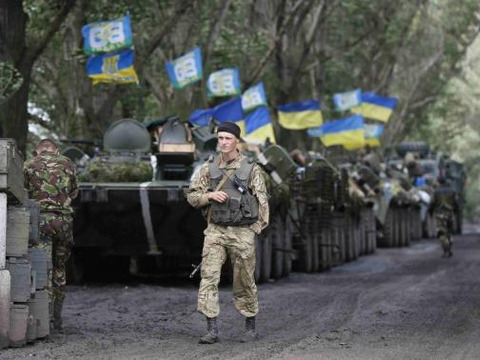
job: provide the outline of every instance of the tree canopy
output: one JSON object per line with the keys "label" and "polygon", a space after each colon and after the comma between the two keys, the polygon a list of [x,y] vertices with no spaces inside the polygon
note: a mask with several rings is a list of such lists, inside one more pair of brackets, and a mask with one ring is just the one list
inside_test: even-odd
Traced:
{"label": "tree canopy", "polygon": [[[177,114],[185,120],[194,109],[214,105],[205,95],[205,80],[178,91],[173,89],[164,70],[166,62],[199,45],[203,50],[204,74],[226,67],[239,67],[243,88],[260,80],[264,82],[271,109],[285,102],[314,98],[321,99],[324,117],[332,119],[336,116],[330,101],[333,93],[359,88],[397,97],[399,104],[384,136],[384,145],[420,134],[439,146],[454,146],[442,140],[463,131],[466,124],[476,133],[480,130],[471,120],[477,112],[476,106],[470,106],[459,93],[472,91],[471,73],[475,56],[467,57],[480,31],[480,3],[476,0],[415,0],[409,1],[363,0],[179,0],[111,1],[66,0],[4,1],[0,9],[3,15],[0,25],[5,42],[0,60],[12,62],[23,77],[21,88],[0,107],[2,135],[18,138],[21,148],[25,149],[28,122],[47,129],[61,137],[100,138],[108,125],[119,118],[130,117],[140,120]],[[131,16],[134,36],[135,64],[141,83],[120,85],[102,84],[93,86],[85,71],[86,58],[82,50],[81,27],[87,23],[119,17],[127,13]],[[274,118],[274,124],[280,143],[288,147],[310,148],[319,140],[309,138],[302,132],[289,132],[280,128]],[[440,125],[446,129],[440,135],[437,130]]]}

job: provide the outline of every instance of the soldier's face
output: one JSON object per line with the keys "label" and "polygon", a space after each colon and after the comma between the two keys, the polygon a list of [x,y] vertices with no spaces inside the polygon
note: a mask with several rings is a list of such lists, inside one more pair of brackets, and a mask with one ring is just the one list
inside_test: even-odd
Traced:
{"label": "soldier's face", "polygon": [[226,132],[218,132],[218,146],[220,151],[225,154],[229,154],[237,150],[236,149],[236,148],[239,141],[233,134]]}

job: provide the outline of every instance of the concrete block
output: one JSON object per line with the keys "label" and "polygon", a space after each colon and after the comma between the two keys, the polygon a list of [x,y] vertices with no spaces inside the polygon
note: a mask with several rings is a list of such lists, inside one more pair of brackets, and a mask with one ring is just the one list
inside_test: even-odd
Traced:
{"label": "concrete block", "polygon": [[13,302],[26,302],[30,299],[31,293],[31,286],[32,281],[31,274],[31,264],[27,259],[23,258],[15,258],[11,257],[7,259],[7,264],[6,268],[10,271],[11,279],[11,292],[10,297]]}
{"label": "concrete block", "polygon": [[32,270],[35,271],[36,278],[35,285],[35,289],[41,289],[45,288],[48,284],[48,269],[52,267],[50,266],[51,260],[48,255],[43,249],[33,248],[28,249],[27,257],[30,261],[32,266]]}
{"label": "concrete block", "polygon": [[8,334],[10,321],[10,291],[11,281],[10,274],[8,270],[0,270],[0,349],[7,347],[9,342],[8,338]]}
{"label": "concrete block", "polygon": [[6,250],[7,218],[7,195],[3,193],[0,193],[0,270],[5,269],[6,255]]}
{"label": "concrete block", "polygon": [[48,294],[46,290],[41,290],[36,292],[34,296],[28,302],[29,309],[30,311],[30,315],[34,316],[37,321],[37,338],[42,338],[48,336],[50,332],[50,325],[49,302],[49,298]]}
{"label": "concrete block", "polygon": [[7,214],[6,255],[18,257],[26,255],[28,250],[28,246],[30,225],[30,213],[27,208],[16,206],[9,206],[7,209]]}
{"label": "concrete block", "polygon": [[27,343],[31,343],[35,341],[37,337],[37,332],[38,322],[33,315],[29,315],[27,319],[27,324],[26,341]]}
{"label": "concrete block", "polygon": [[21,203],[24,199],[25,194],[23,186],[24,186],[23,159],[19,151],[16,146],[16,143],[14,139],[0,139],[0,191],[6,193],[11,203]]}
{"label": "concrete block", "polygon": [[29,313],[29,307],[25,304],[20,304],[12,303],[10,311],[10,318],[9,341],[9,345],[12,347],[21,347],[26,345],[27,321]]}
{"label": "concrete block", "polygon": [[35,201],[30,199],[26,199],[23,204],[30,212],[30,220],[29,239],[29,243],[33,245],[38,243],[40,238],[40,207]]}

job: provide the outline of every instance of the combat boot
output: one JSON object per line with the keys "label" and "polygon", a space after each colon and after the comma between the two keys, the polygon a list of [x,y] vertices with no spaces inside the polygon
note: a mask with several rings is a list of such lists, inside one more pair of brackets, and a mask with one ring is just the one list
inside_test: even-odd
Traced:
{"label": "combat boot", "polygon": [[241,339],[241,342],[245,343],[247,342],[251,342],[257,340],[258,336],[255,330],[255,318],[254,316],[252,317],[247,317],[245,323],[245,331],[244,335]]}
{"label": "combat boot", "polygon": [[220,341],[219,340],[218,333],[218,329],[217,325],[216,318],[208,318],[207,316],[207,334],[201,337],[199,341],[199,344],[213,344]]}
{"label": "combat boot", "polygon": [[61,316],[63,304],[63,300],[60,301],[56,300],[55,302],[54,300],[53,313],[53,327],[55,331],[61,331],[63,327],[62,324],[62,318]]}

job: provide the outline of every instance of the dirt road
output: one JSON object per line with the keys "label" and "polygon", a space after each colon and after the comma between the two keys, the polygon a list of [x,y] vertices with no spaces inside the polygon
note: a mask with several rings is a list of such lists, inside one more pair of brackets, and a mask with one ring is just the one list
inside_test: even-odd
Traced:
{"label": "dirt road", "polygon": [[25,348],[3,350],[0,354],[1,359],[189,359],[457,359],[480,359],[480,235],[468,235],[454,239],[454,258],[441,259],[439,245],[434,240],[414,242],[411,247],[400,249],[379,249],[375,254],[320,274],[292,274],[290,278],[259,286],[261,311],[256,322],[262,338],[254,344],[244,344],[237,342],[243,327],[243,319],[233,308],[230,286],[222,286],[219,324],[222,342],[212,345],[197,345],[198,337],[203,334],[205,326],[203,317],[196,312],[196,285],[182,280],[141,284],[93,285],[69,288],[64,317],[65,333],[54,335],[49,341],[41,341]]}

